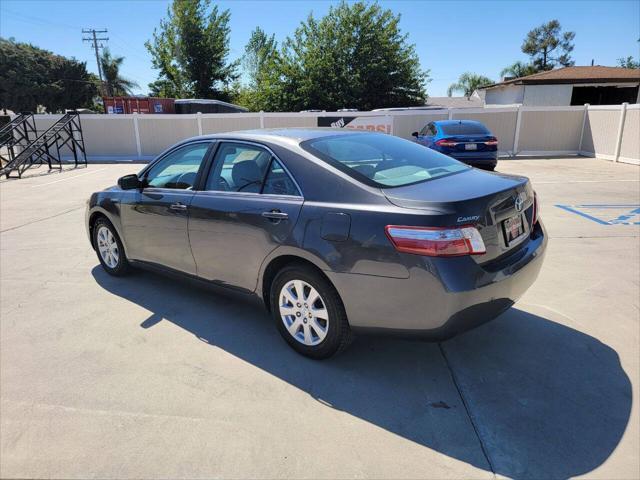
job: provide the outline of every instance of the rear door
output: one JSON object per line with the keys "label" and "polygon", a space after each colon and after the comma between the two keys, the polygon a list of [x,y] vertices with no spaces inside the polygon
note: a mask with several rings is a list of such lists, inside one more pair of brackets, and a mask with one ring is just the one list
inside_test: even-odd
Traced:
{"label": "rear door", "polygon": [[269,253],[286,241],[296,223],[303,201],[301,192],[281,161],[267,147],[249,142],[226,141],[219,144],[203,188],[195,193],[190,205],[189,232],[190,244],[197,267],[197,275],[208,280],[252,291],[256,288],[258,273],[262,262]]}

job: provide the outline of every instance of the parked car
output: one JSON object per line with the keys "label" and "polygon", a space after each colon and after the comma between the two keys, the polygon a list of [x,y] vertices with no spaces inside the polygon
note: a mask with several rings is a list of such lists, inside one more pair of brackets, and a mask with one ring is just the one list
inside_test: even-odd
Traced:
{"label": "parked car", "polygon": [[498,148],[498,140],[481,122],[469,120],[443,120],[428,123],[421,131],[412,133],[417,142],[439,152],[447,155],[472,166],[494,170],[497,164]]}
{"label": "parked car", "polygon": [[411,142],[386,134],[331,129],[284,129],[240,132],[190,138],[170,148],[138,173],[119,178],[117,186],[90,195],[86,216],[87,233],[105,272],[121,276],[133,265],[181,275],[200,284],[231,289],[260,297],[271,313],[281,335],[298,352],[318,359],[330,356],[348,346],[352,332],[377,332],[419,335],[432,339],[445,339],[487,321],[509,308],[533,283],[541,267],[547,241],[532,186],[526,177],[487,173]]}

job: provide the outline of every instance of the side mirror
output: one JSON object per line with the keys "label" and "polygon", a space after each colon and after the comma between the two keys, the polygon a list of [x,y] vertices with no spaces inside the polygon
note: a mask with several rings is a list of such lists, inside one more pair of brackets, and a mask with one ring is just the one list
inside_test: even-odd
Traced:
{"label": "side mirror", "polygon": [[126,190],[141,188],[143,187],[143,183],[136,174],[130,174],[119,178],[118,181],[118,185],[121,189]]}
{"label": "side mirror", "polygon": [[420,134],[416,131],[415,131],[413,132],[412,132],[411,136],[412,134],[412,136],[417,138],[419,135]]}

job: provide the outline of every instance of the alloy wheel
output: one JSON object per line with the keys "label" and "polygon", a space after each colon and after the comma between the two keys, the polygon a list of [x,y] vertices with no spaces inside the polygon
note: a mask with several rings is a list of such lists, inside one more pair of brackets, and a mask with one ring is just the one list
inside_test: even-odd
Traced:
{"label": "alloy wheel", "polygon": [[319,345],[325,338],[329,328],[329,317],[325,302],[317,290],[307,282],[300,280],[291,280],[282,287],[279,297],[279,312],[282,320],[287,330],[292,337],[304,345],[311,346]]}
{"label": "alloy wheel", "polygon": [[114,235],[109,228],[103,225],[99,227],[97,234],[98,249],[102,259],[107,266],[112,269],[117,267],[119,260],[119,251],[117,242]]}

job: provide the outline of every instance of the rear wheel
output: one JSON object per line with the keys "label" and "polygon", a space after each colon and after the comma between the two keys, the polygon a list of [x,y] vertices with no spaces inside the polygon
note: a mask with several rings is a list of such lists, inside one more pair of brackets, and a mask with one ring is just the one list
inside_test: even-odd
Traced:
{"label": "rear wheel", "polygon": [[111,275],[118,276],[126,274],[129,269],[129,264],[126,258],[122,244],[112,224],[105,218],[99,218],[96,222],[93,229],[94,245],[100,262],[105,271]]}
{"label": "rear wheel", "polygon": [[336,290],[322,275],[310,268],[302,265],[287,266],[279,272],[271,285],[270,300],[271,312],[280,333],[290,346],[303,355],[317,359],[327,358],[345,349],[351,341],[351,334],[343,304]]}

